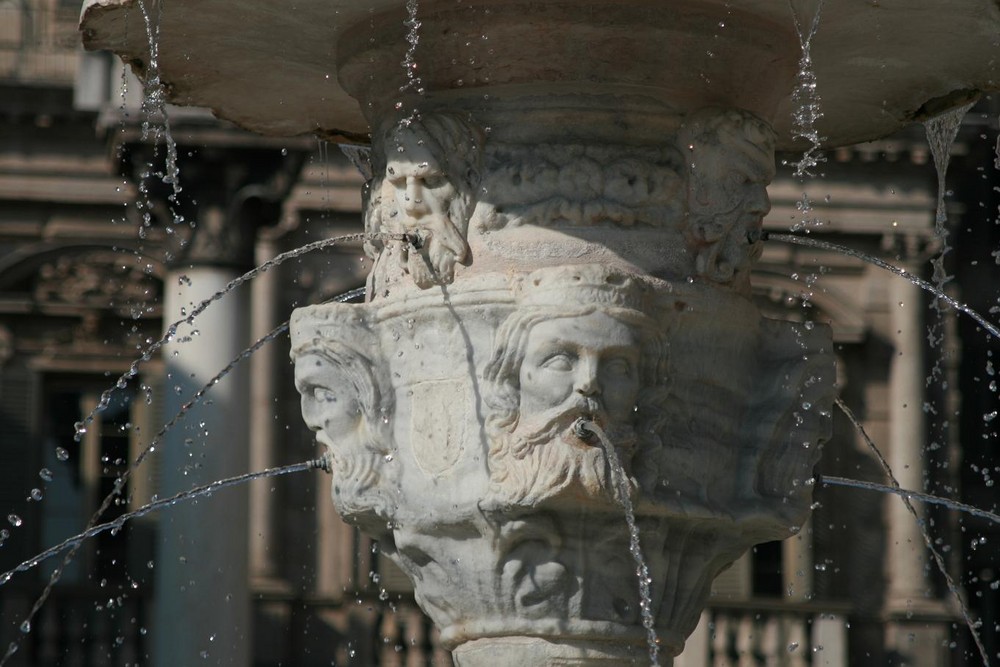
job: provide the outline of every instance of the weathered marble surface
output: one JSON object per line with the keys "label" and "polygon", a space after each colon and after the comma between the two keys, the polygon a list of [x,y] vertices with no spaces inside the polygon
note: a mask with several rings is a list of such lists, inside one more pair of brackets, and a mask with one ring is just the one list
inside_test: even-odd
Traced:
{"label": "weathered marble surface", "polygon": [[406,119],[377,138],[366,218],[374,262],[369,303],[321,305],[298,309],[292,319],[293,354],[305,418],[334,458],[333,498],[343,516],[381,539],[382,548],[415,581],[417,601],[436,622],[460,665],[531,664],[624,664],[646,655],[634,561],[608,458],[602,448],[573,429],[577,419],[593,420],[609,435],[623,464],[650,570],[656,628],[666,656],[676,655],[696,623],[714,577],[754,543],[793,535],[809,513],[812,468],[829,431],[834,375],[830,335],[826,327],[764,320],[749,298],[749,269],[760,250],[760,222],[769,207],[765,187],[773,172],[772,133],[767,125],[743,111],[708,109],[686,117],[677,134],[652,147],[491,143],[470,115],[447,111]]}

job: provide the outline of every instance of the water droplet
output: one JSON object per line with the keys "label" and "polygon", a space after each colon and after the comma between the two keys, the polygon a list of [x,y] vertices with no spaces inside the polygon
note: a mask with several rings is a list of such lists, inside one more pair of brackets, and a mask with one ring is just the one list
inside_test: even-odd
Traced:
{"label": "water droplet", "polygon": [[69,452],[65,449],[61,447],[57,447],[55,451],[56,457],[59,461],[67,461],[69,458]]}
{"label": "water droplet", "polygon": [[799,643],[797,642],[791,642],[788,646],[788,651],[789,653],[793,652],[799,647]]}
{"label": "water droplet", "polygon": [[26,634],[30,633],[31,629],[31,624],[30,620],[26,620],[21,623],[19,630],[23,633]]}
{"label": "water droplet", "polygon": [[51,482],[53,479],[53,473],[47,468],[42,468],[39,472],[39,476],[43,481],[47,482]]}
{"label": "water droplet", "polygon": [[42,491],[37,488],[33,488],[30,493],[31,500],[37,501],[41,501],[43,497]]}
{"label": "water droplet", "polygon": [[15,527],[20,527],[23,522],[19,516],[15,514],[9,514],[8,519],[9,523]]}

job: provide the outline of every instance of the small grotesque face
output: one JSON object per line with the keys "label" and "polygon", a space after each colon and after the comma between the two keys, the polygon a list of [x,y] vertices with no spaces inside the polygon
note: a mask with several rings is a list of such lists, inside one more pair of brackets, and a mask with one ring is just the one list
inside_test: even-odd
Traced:
{"label": "small grotesque face", "polygon": [[581,317],[552,319],[535,325],[528,335],[524,358],[519,375],[521,420],[530,423],[534,416],[557,410],[594,420],[602,427],[626,423],[632,420],[640,387],[639,368],[640,341],[634,329],[604,313],[595,312]]}
{"label": "small grotesque face", "polygon": [[410,133],[397,135],[396,148],[391,152],[386,171],[386,178],[393,188],[398,209],[403,217],[401,221],[404,227],[413,226],[426,217],[433,216],[448,217],[450,204],[459,193],[447,177],[442,167],[437,159],[418,136]]}
{"label": "small grotesque face", "polygon": [[358,397],[358,391],[350,377],[340,366],[317,354],[307,354],[296,359],[296,386],[301,395],[301,404],[304,420],[311,429],[317,432],[317,437],[327,448],[332,448],[337,440],[342,440],[359,429],[363,416]]}

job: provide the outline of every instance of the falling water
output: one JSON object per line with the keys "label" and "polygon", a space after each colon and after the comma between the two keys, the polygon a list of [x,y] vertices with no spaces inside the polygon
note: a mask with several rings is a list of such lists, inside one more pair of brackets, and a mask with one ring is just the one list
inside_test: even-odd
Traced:
{"label": "falling water", "polygon": [[406,83],[399,88],[400,92],[412,90],[423,96],[425,91],[421,78],[417,73],[418,66],[415,59],[416,49],[420,38],[419,31],[421,24],[417,17],[418,7],[418,0],[406,0],[407,19],[403,22],[407,29],[406,40],[408,44],[402,65],[407,79]]}
{"label": "falling water", "polygon": [[799,68],[796,78],[796,85],[792,94],[793,121],[792,134],[793,139],[803,139],[809,142],[810,146],[804,153],[801,160],[795,163],[794,177],[799,178],[814,175],[809,171],[825,160],[818,152],[825,137],[821,137],[815,123],[823,117],[821,109],[821,99],[817,91],[817,81],[811,55],[811,45],[818,28],[823,0],[819,0],[808,31],[804,31],[791,0],[789,0],[795,27],[800,43],[802,53],[799,62]]}
{"label": "falling water", "polygon": [[949,573],[943,557],[935,546],[931,535],[926,523],[917,512],[907,494],[901,487],[887,461],[852,411],[838,398],[836,404],[849,420],[864,440],[874,455],[894,489],[901,492],[899,495],[907,510],[915,519],[925,543],[946,583],[949,590],[959,606],[964,620],[978,649],[985,667],[989,667],[990,663],[986,650],[978,633],[970,611],[956,583]]}
{"label": "falling water", "polygon": [[655,620],[652,609],[652,601],[650,588],[651,578],[641,548],[639,533],[631,500],[629,484],[615,447],[601,428],[591,421],[580,420],[573,426],[581,437],[586,438],[591,434],[596,435],[600,441],[608,460],[617,496],[624,510],[630,538],[630,552],[636,563],[640,598],[640,608],[643,625],[646,631],[649,654],[651,665],[658,667],[659,640],[655,630]]}
{"label": "falling water", "polygon": [[[996,156],[994,164],[995,169],[1000,170],[1000,133],[998,133],[996,144],[995,152]],[[998,119],[998,123],[1000,123],[1000,119]]]}
{"label": "falling water", "polygon": [[817,476],[817,483],[827,486],[840,486],[896,495],[906,498],[913,499],[929,504],[935,504],[959,511],[1000,524],[1000,515],[965,504],[955,500],[907,489],[898,488],[878,483],[835,476]]}
{"label": "falling water", "polygon": [[937,202],[935,221],[935,233],[945,244],[948,233],[944,226],[947,221],[945,206],[946,184],[946,176],[949,163],[951,149],[963,119],[975,102],[972,102],[942,114],[925,122],[926,136],[936,170],[938,183]]}
{"label": "falling water", "polygon": [[891,272],[908,280],[915,285],[929,292],[950,306],[969,316],[996,338],[1000,340],[1000,328],[987,320],[981,315],[969,306],[954,299],[935,286],[907,271],[869,254],[841,245],[806,237],[789,234],[765,233],[762,238],[783,242],[795,244],[832,251],[851,256]]}
{"label": "falling water", "polygon": [[[68,548],[74,553],[86,539],[107,531],[117,532],[128,520],[143,516],[157,510],[175,505],[182,501],[210,495],[222,489],[258,479],[314,469],[328,470],[329,463],[326,458],[313,460],[241,475],[220,480],[176,494],[168,498],[151,502],[110,522],[92,526],[83,532],[53,547],[22,563],[13,569],[0,575],[0,586],[6,584],[16,573],[28,571],[43,561]],[[20,626],[23,635],[31,632],[31,621],[47,598],[52,586],[55,582],[50,579],[50,583]],[[19,650],[20,639],[10,643],[5,654],[0,660],[1,667]],[[53,573],[53,580],[61,573],[65,563]]]}
{"label": "falling water", "polygon": [[[142,106],[144,117],[142,125],[142,141],[151,141],[156,146],[161,136],[166,146],[166,169],[162,177],[163,183],[171,185],[173,192],[171,199],[176,202],[176,198],[181,192],[176,144],[172,137],[169,119],[166,108],[167,94],[166,87],[160,77],[159,68],[159,41],[162,3],[157,3],[157,15],[155,21],[151,16],[144,1],[140,0],[138,4],[143,18],[150,55],[144,83],[145,94]],[[152,128],[151,118],[159,118],[162,122],[162,127]],[[184,220],[174,211],[174,220],[175,224]]]}

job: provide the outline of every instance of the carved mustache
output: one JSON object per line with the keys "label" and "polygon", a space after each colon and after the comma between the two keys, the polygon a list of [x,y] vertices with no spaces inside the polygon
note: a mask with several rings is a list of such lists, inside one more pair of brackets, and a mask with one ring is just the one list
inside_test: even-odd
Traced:
{"label": "carved mustache", "polygon": [[[565,403],[542,413],[529,420],[522,420],[516,429],[522,447],[526,449],[552,440],[559,435],[568,434],[572,435],[574,423],[581,417],[594,422],[603,427],[608,426],[608,416],[600,403],[595,397],[575,396]],[[576,440],[580,439],[572,436]]]}

